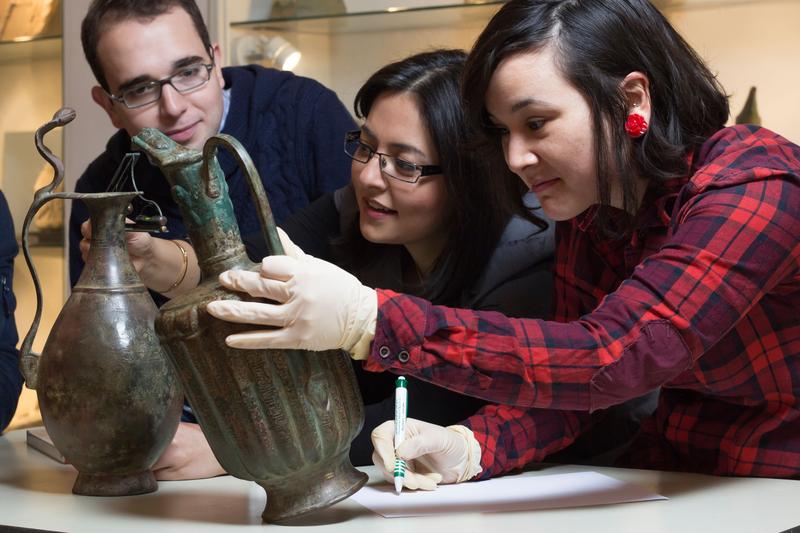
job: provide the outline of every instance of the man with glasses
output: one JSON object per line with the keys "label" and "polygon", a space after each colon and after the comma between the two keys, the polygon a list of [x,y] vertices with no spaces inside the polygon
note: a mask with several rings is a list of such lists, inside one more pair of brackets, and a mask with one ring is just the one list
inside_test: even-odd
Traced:
{"label": "man with glasses", "polygon": [[[121,130],[110,139],[105,150],[86,170],[75,186],[78,192],[104,192],[126,152],[130,151],[130,137],[145,127],[156,127],[180,144],[200,151],[209,137],[221,131],[236,137],[250,154],[261,177],[277,223],[282,223],[288,216],[324,194],[348,183],[350,160],[341,151],[341,137],[355,126],[352,118],[334,93],[315,81],[288,73],[256,66],[221,68],[219,46],[210,42],[208,32],[194,0],[94,0],[82,25],[83,50],[99,85],[92,88],[92,99],[106,111],[113,125]],[[184,251],[167,239],[183,239],[186,233],[178,208],[160,171],[141,157],[134,169],[137,185],[147,199],[155,201],[166,216],[168,231],[159,240],[142,233],[133,237],[141,249],[161,248],[159,256],[173,260],[179,269]],[[219,159],[224,170],[242,236],[259,234],[257,214],[241,171],[227,152],[220,152]],[[81,225],[89,217],[84,205],[74,203],[70,220],[70,274],[73,285],[84,267],[80,249]],[[172,287],[175,280],[165,279],[159,286]],[[197,281],[188,276],[181,282],[187,285]],[[165,273],[176,271],[166,264]]]}
{"label": "man with glasses", "polygon": [[[120,129],[109,141],[104,152],[90,164],[76,184],[77,192],[99,192],[107,190],[116,170],[131,147],[130,137],[146,127],[156,127],[180,144],[200,151],[207,139],[220,131],[238,139],[251,156],[262,179],[276,222],[280,223],[313,200],[350,182],[350,161],[341,149],[341,137],[356,125],[334,93],[313,80],[258,66],[221,68],[219,45],[210,43],[209,34],[194,0],[94,0],[83,22],[81,35],[84,52],[99,85],[92,88],[92,99],[105,110],[114,126]],[[156,202],[167,219],[168,231],[156,239],[145,233],[129,234],[128,249],[173,262],[139,274],[151,277],[150,287],[164,287],[163,294],[197,284],[199,272],[195,265],[186,276],[187,262],[196,260],[191,247],[180,243],[187,235],[178,208],[171,196],[168,184],[160,170],[140,156],[134,168],[136,184],[147,199]],[[205,477],[219,472],[192,470],[192,457],[210,452],[197,424],[182,422],[173,442],[154,468],[159,479]],[[259,233],[259,222],[246,181],[231,155],[221,151],[219,156],[242,235]],[[70,219],[70,275],[73,286],[85,265],[81,257],[81,227],[89,216],[84,205],[74,202]]]}

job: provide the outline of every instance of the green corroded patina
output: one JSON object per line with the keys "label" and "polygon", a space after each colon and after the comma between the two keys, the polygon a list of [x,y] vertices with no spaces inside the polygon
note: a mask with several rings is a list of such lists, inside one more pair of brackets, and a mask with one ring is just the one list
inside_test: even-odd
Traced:
{"label": "green corroded patina", "polygon": [[183,216],[204,277],[198,286],[163,305],[155,322],[158,336],[180,377],[191,406],[218,461],[230,475],[257,482],[269,493],[263,519],[276,522],[326,507],[357,491],[366,482],[366,475],[355,470],[349,462],[349,445],[363,424],[363,406],[349,356],[339,349],[325,353],[298,350],[230,348],[225,341],[231,334],[242,333],[258,326],[226,322],[210,316],[206,304],[216,300],[265,301],[221,286],[217,274],[230,268],[261,272],[261,265],[248,260],[239,233],[224,176],[215,156],[220,146],[229,151],[236,159],[251,192],[270,252],[283,253],[262,183],[247,152],[232,136],[214,135],[204,145],[202,154],[178,145],[156,130],[145,130],[133,140],[165,174]]}
{"label": "green corroded patina", "polygon": [[243,266],[246,262],[246,256],[224,174],[216,157],[217,148],[221,146],[229,148],[247,176],[259,212],[265,239],[272,253],[283,253],[269,206],[262,188],[254,186],[254,181],[260,183],[258,173],[246,151],[235,138],[222,134],[211,137],[206,143],[202,153],[178,144],[157,129],[146,128],[132,138],[133,145],[146,153],[153,164],[160,167],[170,185],[173,197],[181,209],[186,227],[196,251],[204,277],[218,274],[222,271]]}
{"label": "green corroded patina", "polygon": [[190,217],[184,221],[190,232],[203,231],[212,221],[225,232],[234,231],[238,232],[233,206],[228,194],[219,194],[219,189],[227,190],[227,184],[218,162],[214,158],[210,173],[209,192],[202,179],[203,155],[198,151],[187,148],[175,142],[157,129],[147,128],[132,138],[134,146],[144,151],[155,165],[161,168],[171,186],[172,193],[177,203],[189,207],[185,213]]}

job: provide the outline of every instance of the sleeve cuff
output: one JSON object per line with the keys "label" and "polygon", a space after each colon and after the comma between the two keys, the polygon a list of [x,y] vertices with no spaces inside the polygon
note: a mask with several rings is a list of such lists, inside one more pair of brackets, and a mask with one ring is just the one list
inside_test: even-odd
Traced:
{"label": "sleeve cuff", "polygon": [[349,351],[351,358],[355,360],[361,360],[359,361],[367,360],[370,354],[371,349],[371,345],[375,335],[376,321],[374,316],[371,322],[361,336]]}
{"label": "sleeve cuff", "polygon": [[353,328],[359,335],[352,345],[345,348],[349,353],[352,359],[357,360],[366,360],[369,356],[372,342],[375,336],[377,317],[377,308],[378,308],[376,292],[372,289],[362,286],[360,288],[360,302],[358,311]]}
{"label": "sleeve cuff", "polygon": [[466,427],[461,425],[453,425],[446,428],[457,433],[464,438],[467,449],[467,456],[466,465],[456,481],[457,484],[471,479],[482,472],[481,461],[481,449],[479,443],[475,438],[472,431]]}

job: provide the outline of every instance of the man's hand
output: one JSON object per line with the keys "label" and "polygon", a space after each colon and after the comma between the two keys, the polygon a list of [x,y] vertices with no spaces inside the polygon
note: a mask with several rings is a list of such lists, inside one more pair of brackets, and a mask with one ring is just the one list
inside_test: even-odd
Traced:
{"label": "man's hand", "polygon": [[[126,247],[133,266],[146,287],[169,297],[174,297],[191,289],[199,284],[200,272],[193,246],[183,240],[172,240],[152,237],[148,232],[125,232]],[[92,232],[91,223],[89,219],[81,225],[82,240],[79,245],[84,262],[86,262],[92,243]]]}
{"label": "man's hand", "polygon": [[394,450],[394,421],[385,422],[374,429],[371,435],[374,451],[372,461],[382,472],[386,481],[393,482],[393,470],[396,456],[406,461],[406,471],[404,479],[404,487],[411,489],[434,490],[439,483],[449,484],[461,482],[472,478],[481,472],[480,461],[481,454],[480,447],[469,429],[460,425],[444,427],[414,419],[408,418],[406,422],[406,433],[404,441]]}
{"label": "man's hand", "polygon": [[[125,239],[128,252],[137,273],[141,274],[144,267],[151,259],[153,255],[153,238],[148,232],[125,232]],[[81,226],[81,231],[82,239],[79,244],[82,258],[85,264],[87,260],[92,241],[92,235],[91,220],[86,220]],[[133,221],[126,219],[127,223]]]}
{"label": "man's hand", "polygon": [[158,480],[182,480],[208,478],[227,474],[216,459],[199,425],[194,423],[180,422],[175,437],[162,455],[157,461],[152,469]]}
{"label": "man's hand", "polygon": [[373,289],[363,286],[355,277],[334,265],[305,254],[281,231],[281,240],[288,255],[269,256],[263,259],[260,273],[237,270],[226,271],[220,275],[220,283],[229,289],[276,302],[270,303],[218,300],[207,304],[207,311],[217,318],[227,321],[268,327],[229,336],[225,341],[230,347],[250,349],[271,348],[309,349],[317,351],[340,348],[350,352],[353,358],[367,358],[370,341],[374,336],[377,307],[377,295]]}

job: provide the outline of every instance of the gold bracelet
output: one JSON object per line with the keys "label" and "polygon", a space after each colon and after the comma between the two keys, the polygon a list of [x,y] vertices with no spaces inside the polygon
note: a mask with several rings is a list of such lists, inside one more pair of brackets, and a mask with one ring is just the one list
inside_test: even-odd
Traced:
{"label": "gold bracelet", "polygon": [[165,292],[170,292],[178,287],[184,280],[187,274],[188,270],[188,254],[186,250],[179,242],[175,240],[169,241],[177,246],[180,251],[182,255],[182,263],[183,267],[182,272],[180,276]]}

